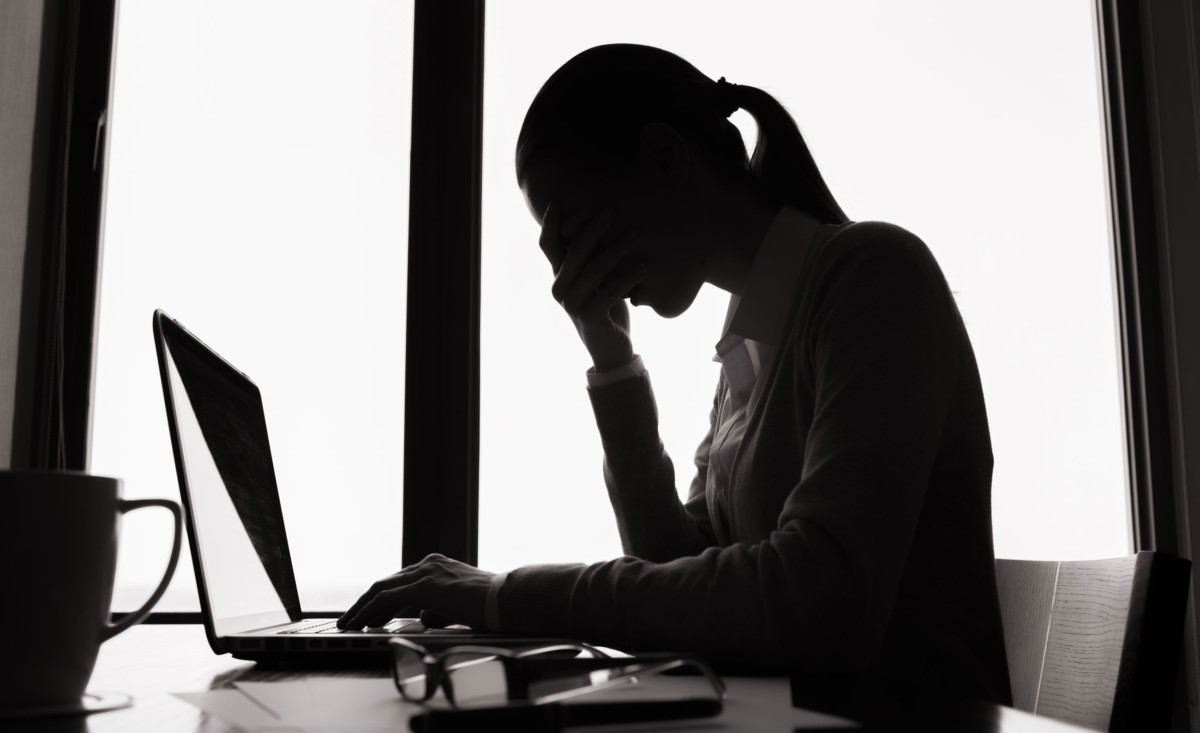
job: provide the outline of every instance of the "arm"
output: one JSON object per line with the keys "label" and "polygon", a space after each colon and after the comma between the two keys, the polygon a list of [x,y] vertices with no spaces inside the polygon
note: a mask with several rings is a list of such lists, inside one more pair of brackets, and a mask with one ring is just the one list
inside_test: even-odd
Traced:
{"label": "arm", "polygon": [[919,240],[896,227],[858,224],[846,233],[839,260],[820,283],[802,347],[809,351],[816,398],[806,441],[794,447],[805,454],[804,470],[786,500],[775,531],[762,542],[716,548],[658,565],[629,557],[589,566],[532,566],[512,572],[499,593],[500,616],[507,632],[575,635],[631,650],[676,649],[704,654],[715,660],[841,671],[858,670],[876,655],[887,627],[958,378],[962,334],[952,299],[934,260]]}
{"label": "arm", "polygon": [[[625,552],[652,562],[700,552],[713,543],[704,492],[708,453],[717,401],[710,417],[710,432],[696,453],[697,474],[687,505],[681,504],[675,491],[672,465],[658,437],[656,413],[648,379],[637,358],[638,375],[611,382],[592,380],[591,392],[606,452],[606,476]],[[421,619],[429,626],[443,626],[451,620],[489,631],[503,630],[498,598],[509,573],[492,574],[434,553],[425,559],[373,584],[337,621],[342,629],[381,625],[412,603],[423,607]],[[455,592],[434,592],[432,588],[455,588]]]}
{"label": "arm", "polygon": [[613,214],[605,209],[587,221],[580,215],[561,225],[556,205],[551,204],[545,212],[540,246],[556,272],[552,293],[568,314],[595,364],[589,372],[589,388],[606,456],[605,475],[625,552],[648,560],[662,561],[698,552],[713,543],[703,496],[707,450],[685,512],[676,493],[673,467],[658,437],[656,409],[649,381],[631,346],[629,312],[623,299],[645,274],[645,267],[624,261],[637,241],[634,232],[609,233]]}
{"label": "arm", "polygon": [[696,454],[697,474],[692,483],[687,504],[681,503],[677,493],[673,465],[660,440],[656,408],[648,375],[643,374],[589,390],[605,454],[604,474],[625,554],[653,562],[665,562],[680,557],[697,554],[716,543],[709,519],[705,497],[708,447],[711,442],[715,411],[711,414],[709,431]]}

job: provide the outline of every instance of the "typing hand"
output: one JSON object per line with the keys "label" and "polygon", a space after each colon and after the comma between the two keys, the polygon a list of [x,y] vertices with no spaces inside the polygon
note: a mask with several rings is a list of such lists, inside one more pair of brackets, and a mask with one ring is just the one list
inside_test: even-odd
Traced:
{"label": "typing hand", "polygon": [[551,294],[569,315],[597,370],[604,371],[629,363],[634,357],[630,334],[630,320],[628,308],[624,300],[645,275],[644,269],[630,261],[638,240],[631,231],[615,235],[612,231],[613,216],[606,209],[589,217],[575,216],[565,222],[561,220],[557,205],[551,203],[544,214],[539,245],[552,266],[555,276]]}
{"label": "typing hand", "polygon": [[337,621],[338,628],[356,629],[381,626],[408,608],[424,608],[421,617],[427,626],[445,626],[448,622],[465,624],[477,630],[485,629],[485,604],[494,574],[435,553],[428,556],[421,561],[373,584]]}

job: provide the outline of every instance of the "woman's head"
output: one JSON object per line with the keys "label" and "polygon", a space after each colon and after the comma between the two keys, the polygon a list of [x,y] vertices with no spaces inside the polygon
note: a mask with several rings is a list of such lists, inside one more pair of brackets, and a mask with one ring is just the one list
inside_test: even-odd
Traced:
{"label": "woman's head", "polygon": [[[618,225],[637,230],[646,258],[655,259],[681,282],[675,294],[662,282],[658,288],[671,303],[655,309],[667,316],[686,307],[702,279],[704,239],[714,228],[707,218],[724,203],[750,197],[774,209],[788,203],[824,221],[845,221],[843,214],[826,187],[790,114],[770,95],[756,88],[715,82],[680,57],[660,49],[640,45],[618,44],[594,47],[573,57],[546,81],[529,108],[517,141],[516,172],[533,214],[540,219],[547,203],[553,198],[564,220],[602,208],[612,209]],[[739,107],[754,116],[760,132],[753,157],[748,158],[740,132],[727,117]],[[655,265],[648,262],[650,273],[645,288],[655,288]]]}
{"label": "woman's head", "polygon": [[546,81],[529,108],[517,141],[516,162],[518,179],[523,179],[532,164],[550,156],[582,172],[599,173],[622,178],[634,172],[642,130],[654,122],[665,124],[699,145],[731,175],[747,168],[746,153],[738,131],[729,124],[714,82],[685,60],[662,49],[636,45],[618,44],[594,47],[573,57]]}

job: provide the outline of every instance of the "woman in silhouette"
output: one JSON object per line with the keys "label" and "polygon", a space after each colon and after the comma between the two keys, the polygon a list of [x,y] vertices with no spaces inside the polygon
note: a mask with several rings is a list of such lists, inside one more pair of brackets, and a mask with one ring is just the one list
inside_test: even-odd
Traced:
{"label": "woman in silhouette", "polygon": [[[517,142],[516,173],[530,210],[542,227],[540,247],[554,269],[553,296],[572,320],[593,361],[587,384],[605,454],[604,473],[626,556],[596,565],[530,565],[499,576],[435,555],[377,583],[341,619],[344,626],[377,625],[410,605],[479,628],[504,632],[577,637],[623,649],[691,651],[732,669],[799,674],[801,694],[812,704],[851,713],[898,690],[1008,702],[1010,694],[996,590],[990,512],[992,453],[980,379],[968,335],[938,264],[918,237],[892,224],[850,221],[830,194],[790,114],[766,91],[711,79],[677,56],[651,47],[610,44],[573,57],[545,83],[529,109]],[[730,293],[730,307],[716,353],[722,365],[707,436],[695,455],[696,472],[686,502],[679,501],[673,467],[659,438],[650,378],[632,343],[626,299],[670,318],[686,310],[706,281]],[[759,129],[753,156],[728,118],[738,108],[751,114]]]}

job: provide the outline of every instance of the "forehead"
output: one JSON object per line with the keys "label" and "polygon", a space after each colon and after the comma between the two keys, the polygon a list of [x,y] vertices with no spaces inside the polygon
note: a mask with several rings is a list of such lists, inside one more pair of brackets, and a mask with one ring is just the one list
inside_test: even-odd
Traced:
{"label": "forehead", "polygon": [[615,183],[611,177],[598,172],[581,170],[578,166],[569,166],[557,159],[544,159],[530,163],[519,183],[531,214],[540,222],[547,204],[553,201],[562,215],[567,216],[580,211],[593,208],[611,197]]}

